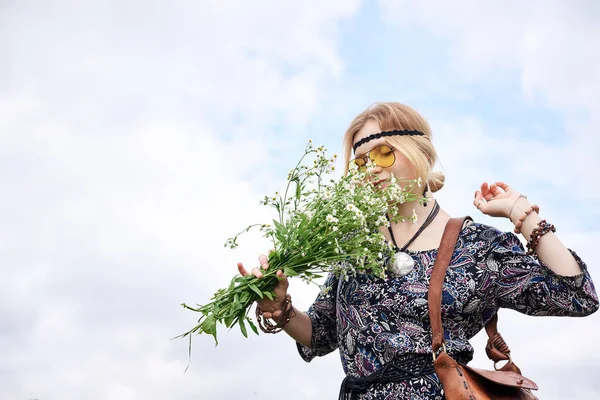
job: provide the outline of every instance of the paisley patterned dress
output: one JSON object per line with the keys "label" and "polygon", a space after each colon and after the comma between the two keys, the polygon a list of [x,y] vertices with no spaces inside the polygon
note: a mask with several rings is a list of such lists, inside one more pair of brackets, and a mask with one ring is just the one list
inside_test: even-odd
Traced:
{"label": "paisley patterned dress", "polygon": [[[584,316],[595,312],[599,306],[598,296],[584,262],[571,250],[583,272],[576,276],[568,277],[557,275],[535,258],[527,255],[517,236],[511,233],[503,233],[492,227],[473,222],[461,231],[445,279],[442,300],[442,313],[447,352],[460,362],[469,362],[473,356],[473,349],[469,342],[495,314],[500,307],[510,308],[529,315]],[[322,291],[307,312],[312,322],[313,332],[311,348],[297,344],[301,357],[309,363],[315,356],[323,356],[338,348],[345,373],[350,376],[361,377],[369,375],[398,356],[409,353],[430,353],[432,344],[427,302],[427,291],[437,249],[425,251],[408,251],[417,264],[408,275],[397,278],[389,276],[384,279],[369,275],[360,275],[347,281],[329,275]],[[432,374],[400,382],[372,385],[367,392],[359,395],[361,400],[384,399],[443,399],[443,391],[436,375]]]}

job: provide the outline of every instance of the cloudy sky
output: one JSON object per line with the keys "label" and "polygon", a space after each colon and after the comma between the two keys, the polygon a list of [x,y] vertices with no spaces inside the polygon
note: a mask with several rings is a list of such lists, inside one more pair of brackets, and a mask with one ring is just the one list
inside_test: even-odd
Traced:
{"label": "cloudy sky", "polygon": [[[300,1],[34,1],[0,0],[0,400],[262,399],[335,399],[343,375],[337,352],[307,364],[297,355],[294,343],[284,334],[243,338],[238,331],[221,330],[218,348],[210,337],[195,337],[189,371],[186,340],[169,340],[193,326],[197,316],[179,306],[180,302],[202,303],[229,281],[239,260],[251,267],[270,244],[250,235],[235,252],[222,247],[225,239],[250,223],[267,221],[272,215],[257,204],[260,198],[279,189],[309,138],[339,154],[344,130],[355,115],[375,101],[399,101],[412,105],[429,119],[448,183],[437,197],[449,214],[471,216],[509,231],[510,222],[482,217],[472,206],[473,192],[483,180],[504,180],[530,197],[559,229],[559,237],[582,256],[600,283],[599,219],[600,81],[600,3],[596,1],[404,1],[312,0]],[[600,349],[596,344],[600,315],[582,319],[532,318],[505,311],[500,314],[501,329],[523,371],[539,384],[542,399],[587,399],[600,397]],[[297,307],[307,309],[318,289],[294,281],[290,289]],[[474,338],[476,365],[492,367],[483,354],[484,336]]]}

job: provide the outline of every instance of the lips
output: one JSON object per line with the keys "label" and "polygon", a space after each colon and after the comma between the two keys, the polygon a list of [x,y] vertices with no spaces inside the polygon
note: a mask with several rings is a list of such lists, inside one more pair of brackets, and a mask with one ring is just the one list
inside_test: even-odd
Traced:
{"label": "lips", "polygon": [[373,185],[377,186],[382,184],[385,183],[390,183],[386,180],[388,179],[380,179],[375,182],[373,182]]}
{"label": "lips", "polygon": [[374,187],[377,188],[384,188],[388,186],[389,185],[389,181],[386,179],[381,179],[376,182],[373,182]]}

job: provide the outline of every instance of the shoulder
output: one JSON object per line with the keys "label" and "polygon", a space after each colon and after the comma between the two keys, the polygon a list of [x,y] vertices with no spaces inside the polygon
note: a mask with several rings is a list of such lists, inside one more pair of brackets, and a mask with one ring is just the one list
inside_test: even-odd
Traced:
{"label": "shoulder", "polygon": [[467,241],[478,242],[487,247],[493,247],[502,246],[511,247],[520,245],[520,242],[517,236],[511,232],[504,232],[493,226],[487,225],[473,221],[463,228],[462,235]]}

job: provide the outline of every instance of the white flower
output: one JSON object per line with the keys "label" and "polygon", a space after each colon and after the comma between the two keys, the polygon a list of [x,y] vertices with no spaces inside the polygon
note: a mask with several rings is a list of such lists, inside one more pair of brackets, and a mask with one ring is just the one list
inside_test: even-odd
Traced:
{"label": "white flower", "polygon": [[346,206],[346,210],[356,212],[358,210],[356,206],[353,204],[351,203]]}
{"label": "white flower", "polygon": [[418,177],[417,184],[418,187],[420,188],[422,184],[422,178],[420,177]]}
{"label": "white flower", "polygon": [[324,287],[321,291],[321,294],[326,295],[328,295],[332,288],[330,286],[326,286],[328,287]]}
{"label": "white flower", "polygon": [[338,229],[338,227],[337,226],[333,226],[332,229],[333,231],[337,231]]}
{"label": "white flower", "polygon": [[332,223],[337,223],[338,221],[338,219],[332,215],[330,213],[328,216],[327,214],[326,221]]}
{"label": "white flower", "polygon": [[411,221],[412,219],[413,224],[416,224],[418,220],[418,215],[417,217],[416,211],[414,208],[412,211]]}
{"label": "white flower", "polygon": [[377,226],[389,226],[389,222],[387,218],[384,216],[380,216],[377,220],[376,222]]}

